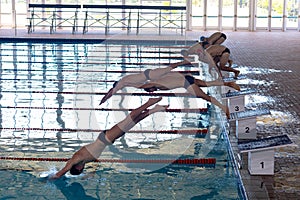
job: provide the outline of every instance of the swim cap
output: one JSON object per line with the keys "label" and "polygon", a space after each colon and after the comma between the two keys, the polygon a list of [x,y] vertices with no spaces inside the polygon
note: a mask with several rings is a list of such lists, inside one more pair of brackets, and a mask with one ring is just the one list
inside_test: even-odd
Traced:
{"label": "swim cap", "polygon": [[207,41],[203,41],[202,43],[202,47],[205,48],[206,45],[210,45],[209,44]]}
{"label": "swim cap", "polygon": [[203,37],[202,35],[200,38],[200,41],[204,41],[205,39],[204,35]]}

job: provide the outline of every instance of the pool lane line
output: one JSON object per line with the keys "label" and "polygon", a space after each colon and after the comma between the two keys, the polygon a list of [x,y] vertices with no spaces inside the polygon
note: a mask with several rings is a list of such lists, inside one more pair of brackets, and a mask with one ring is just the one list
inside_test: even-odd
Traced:
{"label": "pool lane line", "polygon": [[[205,135],[208,133],[208,129],[206,128],[197,128],[199,129],[195,129],[175,130],[132,130],[125,132],[127,133],[144,134],[148,133],[149,134],[170,134],[189,135],[197,135],[201,134]],[[21,131],[47,131],[52,132],[50,131],[61,132],[101,132],[105,130],[95,129],[81,129],[61,128],[48,128],[50,129],[44,128],[40,128],[20,127],[21,128],[14,127],[1,127],[0,130],[4,130]]]}
{"label": "pool lane line", "polygon": [[[169,59],[176,60],[182,60],[185,58],[182,56],[161,56],[157,57],[149,56],[128,56],[120,55],[122,56],[109,55],[109,58],[132,59],[140,59],[138,60],[147,59],[164,59],[171,60]],[[95,58],[103,58],[107,59],[108,56],[99,56],[87,55],[89,56],[83,55],[75,55],[77,56],[71,55],[63,55],[63,58],[68,59],[72,59],[76,58],[78,59]],[[31,55],[32,57],[37,58],[43,58],[46,56],[42,54],[37,54],[39,55]],[[1,54],[2,57],[12,57],[15,55],[11,54]],[[23,55],[18,55],[18,57],[27,57],[29,56],[25,54]],[[128,53],[130,53],[129,51]],[[55,56],[54,58],[56,58]],[[61,58],[60,60],[62,60]]]}
{"label": "pool lane line", "polygon": [[[49,110],[86,110],[105,111],[131,111],[135,109],[116,108],[76,108],[78,107],[72,108],[67,108],[49,107],[31,107],[13,106],[0,106],[1,109],[26,109],[30,110],[30,109]],[[191,113],[189,112],[198,113],[205,113],[209,110],[206,108],[177,108],[171,109],[173,108],[168,108],[161,112],[184,112]]]}
{"label": "pool lane line", "polygon": [[[168,62],[128,62],[117,61],[119,62],[113,61],[108,62],[102,61],[104,62],[96,61],[88,61],[90,62],[82,61],[77,61],[73,59],[69,61],[64,60],[60,60],[42,61],[17,61],[15,60],[11,61],[7,61],[3,60],[2,63],[8,63],[27,64],[58,64],[62,65],[77,64],[88,64],[107,65],[139,65],[137,66],[144,65],[156,65],[154,66],[161,65],[169,65],[172,63]],[[155,59],[154,57],[153,59]]]}
{"label": "pool lane line", "polygon": [[[44,48],[48,47],[59,46],[69,47],[74,48],[75,44],[77,48],[88,46],[96,48],[102,47],[105,48],[108,46],[110,48],[123,48],[125,47],[133,49],[135,48],[138,49],[144,48],[142,49],[164,48],[168,49],[183,48],[190,48],[190,44],[189,46],[182,44],[173,44],[161,46],[159,45],[151,45],[148,40],[147,43],[148,44],[137,41],[141,43],[137,44],[121,44],[118,42],[120,44],[113,43],[107,43],[107,40],[102,41],[104,42],[90,44],[92,43],[76,43],[78,42],[72,43],[51,43],[45,42],[47,43],[33,42],[31,41],[29,45],[29,43],[17,42],[15,44],[11,44],[11,42],[2,43],[2,44],[6,44],[2,46],[19,47],[26,47],[30,46],[30,48],[38,46],[40,49],[37,50],[43,50],[41,47],[42,44]],[[46,49],[46,51],[56,51],[56,49]],[[58,51],[69,51],[66,49],[58,49]],[[26,49],[23,50],[27,50],[27,47]],[[190,43],[193,44],[195,43]],[[10,48],[5,48],[8,49]]]}
{"label": "pool lane line", "polygon": [[[52,69],[53,70],[31,69],[2,69],[2,71],[6,71],[23,72],[42,72],[47,71],[47,73],[50,72],[75,72],[81,72],[98,73],[142,73],[145,71],[143,70],[70,70],[62,69],[58,70]],[[173,70],[169,73],[184,73],[182,74],[188,73],[195,74],[199,74],[199,70]],[[2,75],[5,75],[3,72]],[[19,74],[17,75],[21,75],[23,74]],[[27,75],[28,77],[28,74],[24,74]],[[151,69],[150,67],[149,69]],[[155,69],[154,67],[153,69]]]}
{"label": "pool lane line", "polygon": [[[175,51],[171,51],[169,50],[187,49],[191,46],[141,46],[141,45],[137,47],[136,45],[130,46],[132,45],[126,46],[128,45],[110,46],[104,45],[100,45],[98,46],[93,46],[94,49],[89,50],[88,52],[91,53],[104,53],[109,51],[110,52],[115,52],[142,53],[166,53],[173,54],[177,52]],[[24,52],[29,52],[27,51],[34,52],[74,52],[74,46],[70,46],[71,48],[66,50],[66,46],[64,49],[56,49],[58,48],[53,49],[53,46],[46,46],[42,48],[34,49],[31,48],[37,46],[41,46],[37,44],[38,45],[31,45],[30,49],[28,46],[30,45],[16,45],[13,47],[18,47],[17,51]],[[3,46],[2,49],[4,51],[16,51],[16,49]],[[78,52],[85,52],[86,50],[82,48],[84,47],[80,47],[75,50]],[[27,47],[27,48],[19,48],[21,47]],[[47,47],[51,48],[52,49],[47,49]],[[159,51],[155,50],[159,48]]]}
{"label": "pool lane line", "polygon": [[[50,65],[54,65],[67,66],[72,64],[73,65],[101,65],[105,66],[110,65],[115,66],[113,65],[125,66],[123,65],[130,66],[152,66],[156,66],[161,65],[168,66],[173,63],[167,62],[138,62],[140,63],[134,62],[101,62],[97,61],[93,62],[75,61],[74,60],[70,61],[63,61],[65,60],[55,61],[56,60],[52,61],[9,61],[2,61],[2,64],[8,63],[17,64],[37,64]],[[191,66],[196,67],[191,64],[186,64],[188,65],[181,65],[187,67]]]}
{"label": "pool lane line", "polygon": [[[97,159],[92,162],[109,163],[138,163],[159,164],[166,164],[187,165],[195,165],[199,164],[204,165],[215,165],[216,163],[216,158],[194,158],[188,159],[189,158],[185,159],[136,159]],[[7,160],[28,161],[38,161],[59,162],[66,162],[70,159],[68,158],[49,158],[45,157],[41,158],[23,157],[10,157],[2,156],[1,155],[0,160]]]}
{"label": "pool lane line", "polygon": [[[2,90],[1,92],[2,94],[5,93],[26,94],[66,94],[85,95],[104,95],[108,93],[104,92],[64,92],[42,91],[38,91],[34,90],[30,91],[19,91],[15,90],[15,91],[6,90]],[[185,93],[162,93],[164,92],[150,93],[142,92],[140,93],[136,92],[134,93],[117,93],[113,95],[128,96],[126,95],[133,96],[156,96],[175,97],[183,97],[196,98],[200,98],[192,95],[193,94]]]}

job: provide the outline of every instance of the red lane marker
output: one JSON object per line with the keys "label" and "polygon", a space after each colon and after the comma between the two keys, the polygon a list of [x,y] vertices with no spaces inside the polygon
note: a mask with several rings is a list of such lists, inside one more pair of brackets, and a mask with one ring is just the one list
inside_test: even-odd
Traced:
{"label": "red lane marker", "polygon": [[[175,96],[179,97],[183,97],[198,98],[188,93],[169,93],[165,92],[149,93],[144,92],[138,93],[140,92],[136,92],[134,93],[117,93],[113,95],[119,95],[142,96],[162,96],[175,97]],[[8,90],[4,91],[0,91],[3,93],[32,93],[51,94],[74,94],[93,95],[104,95],[107,93],[105,92],[94,92],[96,93],[88,92],[61,92],[43,91],[13,91]]]}
{"label": "red lane marker", "polygon": [[[132,71],[124,70],[58,70],[61,72],[82,72],[101,73],[141,73],[145,70],[130,70]],[[199,74],[199,70],[174,70],[170,73],[176,72],[177,73],[186,73]],[[30,69],[32,70],[24,69],[19,69],[14,71],[24,71],[28,72],[35,71],[44,71],[42,70],[36,70]],[[58,71],[56,70],[48,70],[47,72],[51,71],[56,72]],[[2,69],[5,70],[14,70],[12,69]]]}
{"label": "red lane marker", "polygon": [[[195,129],[177,130],[133,130],[126,132],[129,133],[151,133],[168,134],[192,134],[190,135],[199,134],[205,134],[209,131],[205,128],[201,129]],[[100,132],[104,130],[96,129],[72,129],[64,128],[66,129],[58,128],[54,128],[50,129],[44,128],[21,128],[5,127],[1,127],[0,130],[4,130],[23,131],[48,131],[67,132]]]}
{"label": "red lane marker", "polygon": [[[160,164],[158,163],[166,164],[170,163],[178,165],[199,165],[197,164],[206,165],[212,165],[216,164],[216,158],[202,158],[198,159],[178,159],[174,160],[170,159],[144,159],[146,160],[138,159],[97,159],[93,162],[112,163],[135,163]],[[20,157],[8,157],[2,156],[1,155],[0,160],[6,160],[27,161],[39,161],[58,162],[66,162],[70,159],[68,158],[40,158]]]}
{"label": "red lane marker", "polygon": [[[8,109],[32,109],[49,110],[54,110],[52,109],[58,110],[56,109],[63,110],[87,110],[104,111],[131,111],[134,109],[116,108],[112,108],[114,109],[108,108],[66,108],[48,107],[30,107],[12,106],[3,106],[0,108],[5,109],[5,108]],[[166,109],[165,112],[186,112],[191,113],[189,112],[198,113],[203,113],[208,111],[208,109],[206,108],[183,108],[181,109]]]}

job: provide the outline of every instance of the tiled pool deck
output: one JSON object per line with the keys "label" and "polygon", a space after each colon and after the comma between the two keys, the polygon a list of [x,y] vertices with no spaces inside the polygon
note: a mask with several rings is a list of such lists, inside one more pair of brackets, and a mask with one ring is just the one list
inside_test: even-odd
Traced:
{"label": "tiled pool deck", "polygon": [[[300,96],[300,40],[300,33],[295,31],[279,32],[241,32],[223,31],[227,34],[228,38],[225,44],[230,49],[234,64],[272,72],[275,73],[255,73],[247,74],[248,77],[257,81],[263,81],[263,84],[258,84],[252,83],[241,85],[245,88],[256,88],[258,91],[258,95],[275,100],[273,101],[256,102],[256,106],[266,108],[284,114],[278,117],[271,117],[258,125],[258,137],[263,137],[287,134],[296,145],[275,150],[275,174],[272,176],[251,176],[245,166],[240,171],[247,194],[248,199],[300,199],[300,153],[299,149],[300,139],[300,124],[299,120],[300,106],[299,102]],[[0,29],[0,38],[27,38],[31,37],[36,38],[53,38],[96,39],[106,38],[105,36],[96,34],[77,35],[67,34],[53,34],[51,35],[46,33],[40,34],[35,33],[28,35],[25,30],[12,30]],[[128,35],[117,34],[108,36],[108,38],[119,39],[134,39],[143,40],[147,39],[164,40],[196,40],[201,35],[208,35],[213,32],[193,31],[188,31],[185,36],[181,36],[174,34],[162,34],[161,36],[152,34]],[[230,138],[234,152],[237,153],[237,142],[234,134],[230,134]],[[286,117],[288,113],[292,119]]]}

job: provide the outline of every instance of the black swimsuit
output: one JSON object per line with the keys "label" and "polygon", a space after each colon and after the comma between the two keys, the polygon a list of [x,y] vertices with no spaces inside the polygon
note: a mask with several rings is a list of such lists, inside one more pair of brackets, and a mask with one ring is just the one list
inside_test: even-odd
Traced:
{"label": "black swimsuit", "polygon": [[220,37],[221,39],[221,37],[225,39],[226,41],[227,37],[223,32]]}
{"label": "black swimsuit", "polygon": [[104,143],[106,145],[111,145],[115,142],[113,141],[112,143],[108,141],[105,137],[106,133],[106,130],[103,131],[99,134],[98,139]]}
{"label": "black swimsuit", "polygon": [[225,53],[229,53],[230,55],[230,50],[227,48],[222,52],[221,56],[222,55]]}
{"label": "black swimsuit", "polygon": [[195,83],[195,78],[193,76],[189,75],[185,75],[185,79],[184,88],[186,88],[186,89],[191,85]]}
{"label": "black swimsuit", "polygon": [[150,80],[150,76],[149,76],[151,69],[148,69],[144,71],[144,74],[147,80]]}

